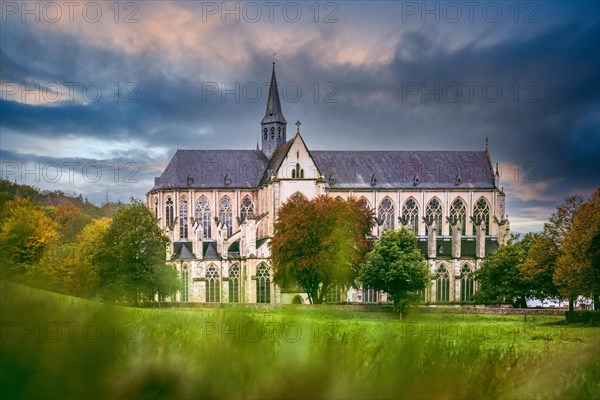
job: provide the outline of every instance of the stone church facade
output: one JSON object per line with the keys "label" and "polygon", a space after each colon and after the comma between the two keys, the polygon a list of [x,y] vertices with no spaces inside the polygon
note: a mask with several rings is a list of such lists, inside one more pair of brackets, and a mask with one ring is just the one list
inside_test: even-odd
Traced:
{"label": "stone church facade", "polygon": [[[278,210],[291,196],[300,194],[309,199],[322,194],[345,199],[352,196],[365,202],[375,211],[377,221],[372,233],[375,238],[385,229],[397,229],[404,225],[417,234],[420,248],[428,262],[432,283],[421,294],[423,301],[433,303],[466,302],[479,287],[472,274],[480,267],[484,257],[494,251],[508,239],[509,224],[505,214],[505,195],[499,188],[498,167],[492,164],[487,147],[484,151],[310,151],[300,133],[300,122],[296,123],[295,133],[289,134],[280,102],[274,64],[265,116],[261,122],[261,146],[253,150],[178,150],[146,196],[147,206],[158,216],[160,226],[171,240],[166,257],[180,274],[183,289],[168,300],[198,302],[282,303],[306,303],[308,297],[302,293],[283,292],[274,283],[269,251],[269,239],[273,234]],[[327,297],[327,302],[387,302],[386,294],[366,288],[335,288]]]}

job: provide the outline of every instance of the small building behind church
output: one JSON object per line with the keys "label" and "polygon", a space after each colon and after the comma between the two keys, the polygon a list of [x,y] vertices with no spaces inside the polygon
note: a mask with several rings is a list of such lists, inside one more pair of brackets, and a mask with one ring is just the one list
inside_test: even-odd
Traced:
{"label": "small building behind church", "polygon": [[[375,210],[377,222],[371,235],[378,237],[383,230],[406,226],[418,236],[420,249],[428,261],[432,283],[421,294],[423,301],[429,303],[468,302],[478,286],[472,275],[479,268],[485,256],[496,251],[508,239],[509,225],[505,212],[505,196],[499,185],[498,167],[492,164],[487,146],[482,151],[311,151],[301,135],[299,121],[290,134],[281,108],[274,63],[265,115],[261,122],[261,145],[254,150],[178,150],[146,196],[147,204],[159,219],[160,226],[170,239],[166,258],[180,274],[184,288],[167,300],[189,302],[279,303],[306,303],[308,297],[304,293],[284,292],[272,281],[273,271],[270,259],[269,241],[273,234],[278,210],[291,196],[300,195],[309,199],[324,194],[345,199],[352,196],[363,201]],[[350,302],[373,303],[388,301],[386,294],[367,288],[335,288],[327,297],[327,302]]]}

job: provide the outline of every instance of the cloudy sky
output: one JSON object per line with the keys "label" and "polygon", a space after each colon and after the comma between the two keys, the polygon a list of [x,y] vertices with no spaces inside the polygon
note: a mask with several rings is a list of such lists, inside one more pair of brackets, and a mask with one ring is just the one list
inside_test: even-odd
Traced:
{"label": "cloudy sky", "polygon": [[301,132],[310,149],[483,150],[488,136],[491,158],[501,166],[501,183],[507,194],[507,210],[514,232],[538,230],[557,204],[572,193],[590,194],[600,183],[600,58],[599,5],[598,1],[399,2],[165,2],[1,2],[0,115],[2,177],[51,190],[79,193],[96,203],[144,196],[177,149],[253,149],[259,137],[274,53],[283,109],[288,122],[302,121]]}

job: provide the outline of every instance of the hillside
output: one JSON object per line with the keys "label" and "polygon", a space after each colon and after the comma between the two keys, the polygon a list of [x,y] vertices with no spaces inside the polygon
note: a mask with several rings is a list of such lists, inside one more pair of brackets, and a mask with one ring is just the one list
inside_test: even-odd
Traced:
{"label": "hillside", "polygon": [[0,209],[3,209],[6,202],[18,198],[28,198],[32,204],[44,207],[50,207],[62,205],[70,205],[76,207],[92,218],[104,217],[108,217],[112,216],[121,203],[105,203],[100,207],[88,201],[83,194],[77,194],[75,193],[69,194],[60,190],[54,191],[42,190],[32,186],[15,183],[5,179],[0,179]]}

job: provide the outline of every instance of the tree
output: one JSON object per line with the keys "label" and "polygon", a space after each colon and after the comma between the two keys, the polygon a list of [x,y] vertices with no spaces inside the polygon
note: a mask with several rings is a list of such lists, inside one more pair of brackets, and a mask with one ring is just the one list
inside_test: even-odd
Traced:
{"label": "tree", "polygon": [[429,274],[426,262],[417,246],[417,237],[408,229],[404,227],[399,230],[385,230],[379,239],[374,244],[374,248],[366,256],[366,263],[363,267],[360,276],[360,280],[364,287],[385,291],[393,299],[395,311],[403,312],[410,294],[425,288],[429,280]]}
{"label": "tree", "polygon": [[101,253],[100,246],[109,229],[111,221],[109,218],[99,218],[86,225],[81,231],[77,237],[77,262],[75,275],[76,277],[75,289],[77,295],[88,297],[94,294],[98,288],[99,284],[98,275],[98,269],[99,257]]}
{"label": "tree", "polygon": [[59,237],[56,229],[56,225],[44,212],[39,206],[32,205],[28,199],[19,198],[5,203],[4,216],[0,232],[0,246],[2,269],[2,276],[31,272],[31,268],[38,263],[48,249]]}
{"label": "tree", "polygon": [[568,295],[564,297],[565,291],[559,291],[555,279],[558,259],[563,253],[563,241],[565,236],[571,228],[576,213],[583,202],[583,197],[579,195],[574,195],[566,198],[564,203],[560,204],[552,214],[548,222],[544,224],[544,229],[542,234],[538,237],[533,245],[525,263],[523,267],[523,274],[531,290],[531,295],[541,300],[548,298],[565,298],[569,300],[570,306],[572,309],[574,299]]}
{"label": "tree", "polygon": [[600,189],[597,189],[590,199],[583,203],[575,213],[569,228],[564,234],[562,242],[562,252],[558,259],[557,265],[554,276],[554,282],[563,296],[572,300],[581,295],[594,298],[595,308],[598,308],[598,297],[600,293],[600,281],[592,263],[593,260],[589,250],[593,239],[597,234],[600,223]]}
{"label": "tree", "polygon": [[81,209],[70,204],[61,204],[54,207],[52,211],[52,219],[58,224],[58,228],[60,232],[63,243],[73,242],[81,230],[91,221],[91,217],[85,214]]}
{"label": "tree", "polygon": [[527,233],[520,241],[518,235],[512,235],[506,245],[500,247],[496,253],[489,255],[483,263],[481,268],[475,274],[476,278],[480,283],[481,289],[475,296],[476,300],[481,301],[503,301],[511,303],[514,307],[527,308],[527,299],[531,294],[531,290],[527,281],[523,275],[522,269],[531,248],[536,239],[536,234]]}
{"label": "tree", "polygon": [[[600,282],[600,224],[596,227],[596,231],[590,242],[590,244],[586,253],[590,259],[591,266],[593,273],[593,278],[596,283]],[[595,292],[593,297],[594,303],[594,308],[596,311],[600,309],[600,302],[599,293]]]}
{"label": "tree", "polygon": [[310,303],[322,304],[328,290],[336,285],[348,286],[354,284],[358,271],[358,266],[363,262],[370,243],[368,238],[373,222],[372,212],[363,204],[353,199],[345,201],[324,196],[319,196],[310,201],[299,195],[295,195],[280,208],[274,234],[270,244],[274,271],[274,281],[285,288],[297,285],[308,294]]}
{"label": "tree", "polygon": [[557,260],[560,254],[560,250],[557,244],[548,233],[542,233],[537,236],[529,251],[528,256],[523,266],[522,273],[531,291],[531,295],[541,301],[548,299],[554,299],[562,297],[553,281],[554,272],[556,267]]}
{"label": "tree", "polygon": [[141,201],[132,199],[132,203],[120,208],[115,214],[109,228],[103,236],[97,256],[98,274],[98,281],[102,296],[108,300],[123,300],[137,302],[141,300],[149,301],[153,300],[156,294],[167,294],[166,289],[179,290],[179,281],[175,269],[166,265],[166,247],[169,241],[158,226],[156,218],[151,212]]}

